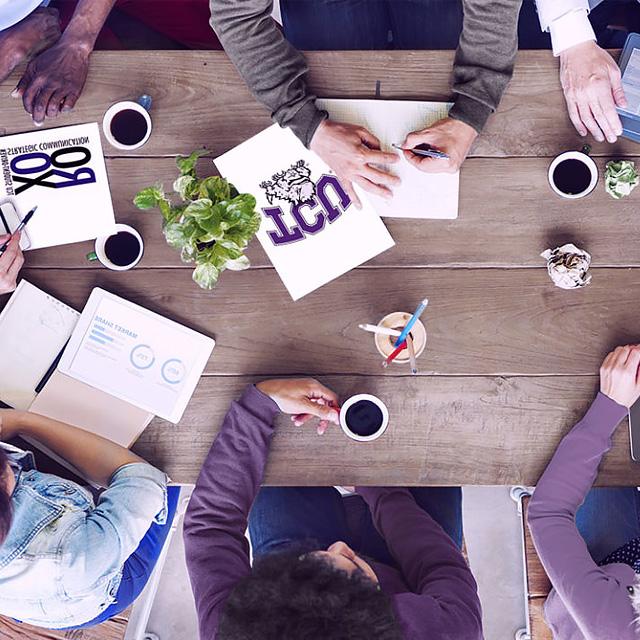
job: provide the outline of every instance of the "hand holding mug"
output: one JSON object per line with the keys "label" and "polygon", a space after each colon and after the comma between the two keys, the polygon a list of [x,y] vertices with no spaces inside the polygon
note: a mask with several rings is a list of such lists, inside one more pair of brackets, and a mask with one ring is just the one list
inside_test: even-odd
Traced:
{"label": "hand holding mug", "polygon": [[338,396],[332,391],[311,377],[301,379],[277,379],[260,382],[256,386],[260,391],[274,400],[283,413],[290,414],[292,420],[296,426],[301,426],[316,416],[320,421],[317,431],[320,436],[326,431],[329,422],[339,425],[339,411]]}
{"label": "hand holding mug", "polygon": [[640,345],[628,345],[619,347],[607,355],[600,369],[600,389],[602,393],[619,404],[628,408],[632,406],[640,396],[640,377],[639,373],[640,361]]}

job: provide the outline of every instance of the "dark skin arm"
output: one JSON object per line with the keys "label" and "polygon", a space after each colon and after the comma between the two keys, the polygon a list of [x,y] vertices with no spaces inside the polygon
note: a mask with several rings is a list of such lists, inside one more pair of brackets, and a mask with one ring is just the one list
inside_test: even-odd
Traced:
{"label": "dark skin arm", "polygon": [[46,118],[55,118],[62,112],[67,112],[73,109],[83,89],[88,72],[89,60],[97,38],[116,0],[78,0],[78,5],[70,22],[59,41],[31,61],[12,96],[22,98],[25,109],[32,117],[35,124],[41,126]]}

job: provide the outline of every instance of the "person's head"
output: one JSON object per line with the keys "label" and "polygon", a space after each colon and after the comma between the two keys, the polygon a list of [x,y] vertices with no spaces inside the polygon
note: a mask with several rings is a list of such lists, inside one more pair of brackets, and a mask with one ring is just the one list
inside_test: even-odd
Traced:
{"label": "person's head", "polygon": [[373,569],[344,543],[338,541],[326,550],[302,553],[298,550],[266,555],[255,562],[251,574],[240,582],[232,591],[223,611],[216,640],[400,640],[402,636],[388,597],[381,591]]}
{"label": "person's head", "polygon": [[9,465],[8,457],[5,451],[0,446],[0,544],[2,544],[7,537],[12,521],[13,515],[11,497],[14,486],[14,480],[13,473]]}

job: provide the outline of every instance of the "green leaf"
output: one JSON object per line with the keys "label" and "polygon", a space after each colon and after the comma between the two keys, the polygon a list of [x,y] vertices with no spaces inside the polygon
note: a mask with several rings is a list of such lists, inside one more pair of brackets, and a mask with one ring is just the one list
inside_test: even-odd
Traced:
{"label": "green leaf", "polygon": [[212,264],[208,263],[203,263],[197,265],[193,273],[193,279],[202,289],[210,289],[214,288],[218,280],[220,274],[220,270]]}
{"label": "green leaf", "polygon": [[213,214],[213,204],[211,200],[207,198],[202,198],[189,203],[182,214],[186,217],[190,217],[197,221],[205,219],[209,217]]}
{"label": "green leaf", "polygon": [[199,188],[199,194],[200,198],[209,198],[212,202],[217,203],[231,199],[231,186],[225,179],[218,176],[211,176],[201,181]]}
{"label": "green leaf", "polygon": [[193,262],[195,260],[196,250],[192,245],[188,245],[181,248],[181,258],[182,262],[187,263]]}
{"label": "green leaf", "polygon": [[185,233],[185,225],[178,222],[166,224],[163,230],[164,235],[167,242],[170,246],[177,249],[181,249],[190,244],[190,238]]}
{"label": "green leaf", "polygon": [[198,159],[209,152],[205,149],[200,149],[193,152],[188,156],[179,156],[176,160],[176,164],[182,176],[189,175],[195,177],[195,170]]}
{"label": "green leaf", "polygon": [[234,260],[230,260],[226,262],[225,267],[230,270],[237,271],[248,269],[250,266],[250,262],[248,258],[244,255],[243,255],[238,258]]}
{"label": "green leaf", "polygon": [[178,194],[185,200],[190,200],[197,197],[198,189],[198,181],[192,175],[184,175],[177,178],[174,182],[173,187],[174,191]]}
{"label": "green leaf", "polygon": [[166,198],[163,189],[162,185],[156,185],[144,189],[136,195],[133,202],[136,207],[142,210],[150,209],[159,206],[159,202]]}

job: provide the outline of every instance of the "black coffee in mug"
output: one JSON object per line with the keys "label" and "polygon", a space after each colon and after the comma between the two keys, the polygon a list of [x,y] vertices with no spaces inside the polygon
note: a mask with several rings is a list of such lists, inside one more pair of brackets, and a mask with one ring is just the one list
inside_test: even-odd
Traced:
{"label": "black coffee in mug", "polygon": [[560,162],[553,171],[552,178],[553,182],[558,190],[568,195],[577,195],[586,191],[591,183],[592,175],[590,168],[583,162],[574,158],[570,158]]}
{"label": "black coffee in mug", "polygon": [[379,406],[370,400],[363,399],[356,402],[347,409],[345,416],[345,422],[349,429],[355,434],[359,436],[365,437],[374,435],[383,425],[384,419],[383,413]]}
{"label": "black coffee in mug", "polygon": [[141,250],[141,246],[137,237],[126,231],[119,231],[118,233],[111,236],[105,241],[104,252],[107,258],[115,265],[121,267],[125,267],[131,265],[138,259]]}
{"label": "black coffee in mug", "polygon": [[118,143],[125,146],[134,146],[140,143],[147,135],[149,126],[146,118],[138,111],[134,109],[124,109],[118,112],[111,120],[110,125],[111,134]]}

